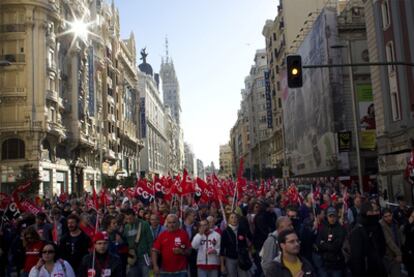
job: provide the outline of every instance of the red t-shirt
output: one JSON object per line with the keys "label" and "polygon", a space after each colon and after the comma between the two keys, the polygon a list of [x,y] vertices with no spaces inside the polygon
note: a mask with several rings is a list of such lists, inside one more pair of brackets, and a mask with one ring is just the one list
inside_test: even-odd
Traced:
{"label": "red t-shirt", "polygon": [[35,266],[40,258],[40,252],[44,244],[42,241],[38,241],[31,244],[26,247],[25,257],[24,268],[24,272],[29,273],[32,267]]}
{"label": "red t-shirt", "polygon": [[187,234],[183,229],[179,229],[172,232],[166,231],[161,233],[155,241],[153,245],[153,249],[157,251],[161,256],[162,263],[161,266],[161,271],[168,272],[176,272],[183,271],[187,269],[187,256],[182,255],[173,253],[173,248],[178,248],[187,249],[191,247],[191,245]]}

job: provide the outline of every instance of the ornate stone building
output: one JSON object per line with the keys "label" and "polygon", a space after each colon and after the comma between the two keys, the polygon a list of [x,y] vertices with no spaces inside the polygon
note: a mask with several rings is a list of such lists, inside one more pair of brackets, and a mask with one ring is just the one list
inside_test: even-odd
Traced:
{"label": "ornate stone building", "polygon": [[[0,169],[2,190],[10,190],[10,185],[14,183],[19,174],[20,166],[28,164],[39,170],[42,180],[41,193],[48,195],[63,192],[80,192],[91,189],[92,184],[99,188],[102,177],[101,173],[108,175],[123,174],[123,168],[128,175],[139,167],[135,161],[142,146],[137,139],[135,131],[138,121],[133,119],[135,111],[129,100],[136,96],[136,74],[133,69],[135,56],[133,36],[126,42],[121,42],[119,35],[119,15],[114,5],[108,6],[100,0],[86,1],[47,0],[19,2],[6,0],[0,2],[0,60],[7,60],[6,66],[0,68],[0,140],[1,150]],[[89,29],[90,34],[73,32],[81,18],[86,22],[91,22]]]}

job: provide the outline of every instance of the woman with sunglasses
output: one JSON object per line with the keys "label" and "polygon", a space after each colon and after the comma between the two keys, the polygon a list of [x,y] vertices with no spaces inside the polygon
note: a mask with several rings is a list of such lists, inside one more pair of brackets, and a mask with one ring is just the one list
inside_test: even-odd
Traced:
{"label": "woman with sunglasses", "polygon": [[59,259],[57,251],[58,249],[56,245],[51,242],[47,242],[41,250],[40,254],[40,258],[35,266],[33,266],[29,274],[29,277],[45,277],[54,276],[71,277],[75,277],[75,274],[70,264],[66,261],[62,259]]}

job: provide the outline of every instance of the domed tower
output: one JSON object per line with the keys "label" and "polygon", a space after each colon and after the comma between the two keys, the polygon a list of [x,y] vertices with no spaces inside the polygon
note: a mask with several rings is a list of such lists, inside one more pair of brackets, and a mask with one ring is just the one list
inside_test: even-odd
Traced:
{"label": "domed tower", "polygon": [[141,50],[140,55],[141,53],[141,57],[140,59],[144,61],[138,66],[140,71],[143,72],[148,75],[153,76],[153,70],[151,65],[146,62],[146,58],[148,55],[148,53],[146,53],[146,48],[145,48]]}

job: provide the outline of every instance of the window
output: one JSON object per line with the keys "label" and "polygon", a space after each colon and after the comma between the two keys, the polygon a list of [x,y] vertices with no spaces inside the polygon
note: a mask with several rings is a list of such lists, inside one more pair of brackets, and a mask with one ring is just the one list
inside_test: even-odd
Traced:
{"label": "window", "polygon": [[25,156],[25,146],[24,142],[20,139],[14,138],[7,140],[3,142],[2,147],[2,160],[17,159],[23,159]]}
{"label": "window", "polygon": [[395,91],[394,90],[391,94],[391,105],[392,115],[393,121],[397,121],[401,119],[400,101],[400,99],[399,94]]}
{"label": "window", "polygon": [[[391,41],[386,44],[386,58],[387,62],[395,62],[395,53],[393,43],[392,41]],[[388,65],[388,73],[389,75],[395,72],[395,65]]]}
{"label": "window", "polygon": [[382,15],[383,29],[387,29],[389,27],[390,23],[390,15],[389,2],[388,0],[384,0],[384,1],[381,6]]}
{"label": "window", "polygon": [[56,117],[55,109],[52,107],[50,107],[49,112],[49,121],[51,122],[55,122],[56,120],[55,115]]}

